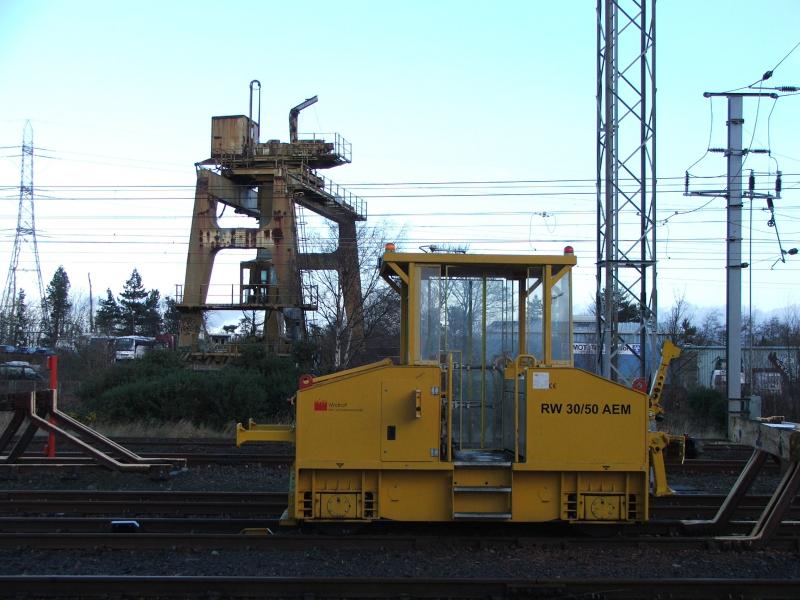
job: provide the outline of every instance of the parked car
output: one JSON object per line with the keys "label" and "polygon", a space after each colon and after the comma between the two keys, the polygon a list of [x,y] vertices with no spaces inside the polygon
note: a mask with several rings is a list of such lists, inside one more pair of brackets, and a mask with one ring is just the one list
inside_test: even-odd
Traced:
{"label": "parked car", "polygon": [[41,381],[43,378],[38,372],[37,368],[29,363],[24,361],[11,361],[4,363],[0,363],[0,380],[32,380]]}

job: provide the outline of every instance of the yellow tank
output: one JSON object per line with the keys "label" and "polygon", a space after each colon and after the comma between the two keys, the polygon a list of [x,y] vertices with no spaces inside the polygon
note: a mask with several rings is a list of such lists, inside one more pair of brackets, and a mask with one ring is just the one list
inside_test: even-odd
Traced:
{"label": "yellow tank", "polygon": [[648,519],[649,476],[655,437],[647,429],[654,412],[649,396],[572,367],[571,268],[577,263],[571,251],[562,256],[522,256],[385,253],[380,267],[382,276],[401,297],[401,348],[399,365],[388,360],[321,377],[303,376],[296,399],[296,420],[293,426],[257,425],[237,428],[237,444],[253,441],[292,441],[296,449],[286,521],[439,521],[476,520],[526,522],[555,521],[613,523],[640,522]]}

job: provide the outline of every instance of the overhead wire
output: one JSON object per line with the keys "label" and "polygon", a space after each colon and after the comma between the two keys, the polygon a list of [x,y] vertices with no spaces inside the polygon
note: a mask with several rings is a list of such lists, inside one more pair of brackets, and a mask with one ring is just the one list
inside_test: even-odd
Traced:
{"label": "overhead wire", "polygon": [[713,97],[708,97],[710,110],[709,123],[709,134],[705,152],[690,166],[686,169],[686,173],[689,174],[689,171],[706,157],[710,151],[713,132],[714,117],[713,116]]}
{"label": "overhead wire", "polygon": [[[544,184],[583,183],[585,187],[594,187],[596,183],[596,178],[554,178],[545,179],[469,180],[390,182],[341,182],[340,186],[350,189],[363,186],[378,187],[416,186],[433,187],[456,185],[460,186],[489,185],[505,186],[512,184]],[[63,185],[36,185],[37,189],[74,189],[97,190],[154,189],[162,189],[177,188],[191,190],[195,189],[195,184],[65,184]],[[678,182],[683,179],[683,175],[657,177],[658,182],[674,181]],[[727,175],[722,174],[697,176],[698,179],[723,179]],[[0,184],[0,189],[11,189],[18,188],[18,181],[7,184]],[[620,183],[637,183],[635,178],[621,178]],[[252,188],[252,185],[238,185],[242,188]],[[793,173],[792,175],[800,175],[800,173]]]}
{"label": "overhead wire", "polygon": [[[789,58],[800,45],[800,41],[798,41],[792,49],[768,72],[771,76],[774,72],[783,62]],[[770,77],[762,77],[762,81],[769,78]]]}
{"label": "overhead wire", "polygon": [[798,41],[792,49],[782,58],[778,62],[773,68],[765,72],[761,77],[750,84],[729,90],[723,93],[731,93],[746,89],[750,89],[759,84],[771,78],[777,68],[800,46],[800,41]]}

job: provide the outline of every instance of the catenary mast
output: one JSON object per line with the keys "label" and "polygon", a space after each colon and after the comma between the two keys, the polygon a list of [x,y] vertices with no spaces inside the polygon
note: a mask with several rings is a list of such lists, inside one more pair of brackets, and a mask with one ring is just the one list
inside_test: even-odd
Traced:
{"label": "catenary mast", "polygon": [[[612,380],[630,383],[637,378],[649,379],[655,365],[657,324],[656,259],[656,139],[655,0],[597,0],[597,162],[596,182],[597,198],[597,281],[596,304],[598,372]],[[621,306],[634,306],[636,315],[629,315],[626,321],[635,321],[623,335],[619,320]],[[635,367],[623,369],[620,358],[623,354],[636,357]]]}

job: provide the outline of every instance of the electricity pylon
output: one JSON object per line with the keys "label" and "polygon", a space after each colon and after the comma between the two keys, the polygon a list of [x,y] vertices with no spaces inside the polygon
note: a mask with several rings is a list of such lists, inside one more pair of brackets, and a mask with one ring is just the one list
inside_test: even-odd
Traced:
{"label": "electricity pylon", "polygon": [[[8,338],[10,329],[17,320],[19,307],[17,300],[19,292],[22,288],[18,277],[21,272],[34,272],[41,305],[43,326],[47,330],[48,316],[36,236],[34,205],[33,164],[34,151],[33,140],[33,132],[30,122],[26,122],[21,150],[21,169],[17,223],[14,242],[5,286],[0,304],[0,313],[3,317],[2,336]],[[25,267],[31,263],[32,267]]]}

